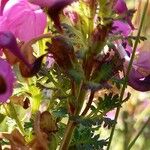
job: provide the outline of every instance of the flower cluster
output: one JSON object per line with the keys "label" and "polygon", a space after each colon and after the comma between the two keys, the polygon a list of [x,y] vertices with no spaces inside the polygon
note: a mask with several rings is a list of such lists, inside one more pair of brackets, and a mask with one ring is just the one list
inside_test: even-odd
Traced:
{"label": "flower cluster", "polygon": [[[135,39],[134,30],[136,29],[132,23],[132,17],[135,10],[129,10],[126,4],[125,0],[39,0],[0,0],[0,54],[0,102],[4,103],[13,97],[13,89],[20,87],[19,81],[21,76],[24,80],[21,85],[25,85],[24,81],[28,83],[21,94],[23,93],[24,101],[28,103],[27,99],[29,98],[33,112],[37,112],[40,108],[41,102],[47,95],[42,93],[42,91],[52,90],[52,101],[46,109],[52,108],[52,113],[58,117],[57,120],[61,120],[54,111],[54,108],[65,109],[65,116],[68,116],[68,127],[59,149],[68,149],[72,133],[78,124],[85,122],[80,120],[89,114],[89,118],[101,117],[101,122],[104,122],[104,126],[109,128],[113,126],[112,122],[104,117],[106,113],[115,108],[120,106],[123,102],[130,98],[129,93],[126,99],[120,102],[118,94],[110,92],[116,86],[118,91],[122,85],[122,80],[128,76],[127,84],[138,91],[150,91],[150,69],[149,52],[143,49],[142,47],[138,49],[130,71],[127,74],[133,50],[133,44]],[[41,109],[42,114],[38,114],[38,127],[34,129],[41,135],[36,137],[32,144],[24,144],[31,148],[38,145],[38,140],[44,137],[45,141],[44,146],[39,141],[41,148],[47,149],[48,145],[52,142],[52,138],[48,141],[49,133],[52,137],[57,131],[57,126],[55,121],[47,109],[44,114]],[[95,102],[94,99],[97,91],[107,90],[103,97],[96,99],[101,102]],[[48,125],[45,117],[49,119],[53,125]],[[42,124],[42,118],[46,123]],[[88,114],[89,110],[92,113]],[[16,131],[19,136],[21,135]],[[43,119],[43,113],[45,118]]]}
{"label": "flower cluster", "polygon": [[[127,64],[130,58],[129,58],[132,52],[132,48],[128,42],[128,38],[133,32],[134,28],[131,22],[130,12],[128,9],[124,0],[117,0],[109,4],[108,7],[112,8],[108,15],[117,14],[113,19],[106,20],[104,15],[102,11],[96,12],[100,2],[92,1],[84,1],[83,3],[87,8],[90,3],[90,8],[92,12],[88,17],[92,17],[91,21],[87,20],[83,18],[86,12],[80,10],[75,8],[80,2],[75,2],[69,7],[65,8],[65,7],[73,2],[68,0],[54,1],[47,1],[29,0],[31,1],[23,0],[19,0],[11,1],[1,0],[1,16],[0,27],[1,35],[0,43],[1,49],[9,49],[9,52],[16,56],[19,60],[24,62],[27,67],[32,68],[32,66],[25,57],[18,45],[17,39],[20,41],[27,42],[43,34],[47,24],[47,15],[51,18],[58,32],[63,33],[61,32],[66,32],[60,21],[60,12],[64,9],[64,15],[70,19],[70,22],[75,28],[77,30],[84,25],[83,36],[88,36],[88,38],[83,38],[79,37],[80,40],[85,40],[85,42],[78,45],[74,45],[74,48],[81,47],[82,44],[88,45],[86,48],[93,46],[93,49],[84,52],[88,58],[86,61],[83,57],[83,66],[85,73],[86,78],[91,78],[91,75],[97,74],[100,70],[101,66],[108,63],[112,63],[113,62],[108,62],[107,57],[103,56],[105,58],[99,58],[98,54],[103,51],[104,46],[109,39],[106,39],[108,35],[112,38],[116,36],[121,35],[122,39],[114,41],[112,44],[114,44],[116,48],[115,48],[119,53],[121,59],[125,58],[125,65],[127,68]],[[138,56],[133,65],[133,67],[129,75],[129,85],[138,90],[143,91],[149,91],[149,74],[147,70],[148,62],[148,52],[140,49]],[[66,62],[65,66],[66,68],[70,57],[67,52],[62,52],[55,50],[55,53],[50,47],[49,52],[55,60],[59,65],[64,65],[60,63]],[[89,21],[91,27],[90,28],[88,35],[86,35],[86,31],[88,27],[87,22]],[[112,70],[114,76],[116,73],[117,67]],[[64,42],[64,46],[60,46],[63,48],[67,47]],[[68,55],[68,58],[61,58],[67,55]],[[102,61],[98,63],[98,59],[102,59]],[[96,73],[92,72],[94,67]],[[73,57],[77,54],[71,54]],[[121,19],[116,19],[120,16]],[[47,14],[43,11],[46,10]],[[57,45],[55,42],[54,47]],[[80,53],[78,50],[76,53]],[[75,61],[74,59],[69,61]],[[110,53],[108,51],[107,55]],[[101,20],[98,19],[101,17]],[[95,65],[97,66],[95,69]]]}

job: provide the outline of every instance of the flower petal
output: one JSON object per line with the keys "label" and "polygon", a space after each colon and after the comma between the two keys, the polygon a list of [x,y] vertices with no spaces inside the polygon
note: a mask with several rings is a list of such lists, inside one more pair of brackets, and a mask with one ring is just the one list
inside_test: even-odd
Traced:
{"label": "flower petal", "polygon": [[12,33],[8,31],[4,31],[6,32],[0,32],[0,48],[5,48],[10,50],[10,52],[11,52],[16,56],[22,61],[29,67],[31,67],[31,66],[21,52],[17,45],[16,39]]}
{"label": "flower petal", "polygon": [[129,36],[132,30],[129,24],[122,21],[117,20],[113,22],[113,26],[114,30],[111,31],[114,33],[120,33],[124,36],[127,37],[125,36]]}
{"label": "flower petal", "polygon": [[32,3],[40,6],[41,7],[49,7],[57,0],[27,0]]}
{"label": "flower petal", "polygon": [[135,59],[134,63],[136,66],[144,68],[146,70],[150,70],[150,51],[147,51],[141,50],[140,49],[139,54],[137,58],[138,59]]}
{"label": "flower petal", "polygon": [[59,15],[60,11],[64,9],[67,5],[69,5],[74,1],[76,0],[41,0],[43,1],[39,0],[28,0],[32,3],[38,5],[42,7],[47,7],[48,9],[48,13],[49,17],[53,20],[56,28],[60,31],[61,31],[61,28]]}
{"label": "flower petal", "polygon": [[9,64],[9,63],[1,58],[0,59],[0,67],[1,65],[0,70],[0,87],[5,86],[6,86],[6,89],[4,89],[0,88],[0,102],[6,102],[12,94],[13,90],[13,85],[15,80],[13,72],[10,65]]}
{"label": "flower petal", "polygon": [[3,10],[6,4],[9,0],[1,0],[0,5],[0,15],[4,14],[3,13]]}
{"label": "flower petal", "polygon": [[135,77],[133,73],[130,73],[128,80],[128,85],[130,86],[136,90],[143,92],[150,91],[150,75],[142,79],[139,79]]}
{"label": "flower petal", "polygon": [[[15,3],[12,3],[12,1],[7,2],[7,3],[4,8],[3,17],[5,20],[3,27],[6,31],[7,30],[9,29],[19,40],[24,41],[28,41],[38,36],[43,33],[46,26],[46,15],[39,6],[32,4],[25,0],[20,1],[16,0],[15,1]],[[3,30],[1,29],[0,29],[1,31]]]}
{"label": "flower petal", "polygon": [[128,9],[124,0],[117,0],[116,5],[115,3],[114,10],[119,14],[125,13],[129,10]]}

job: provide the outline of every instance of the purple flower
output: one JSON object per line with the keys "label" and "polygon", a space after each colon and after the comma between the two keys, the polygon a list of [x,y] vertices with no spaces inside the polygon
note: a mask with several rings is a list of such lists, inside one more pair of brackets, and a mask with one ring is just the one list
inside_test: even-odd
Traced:
{"label": "purple flower", "polygon": [[[128,85],[135,89],[136,90],[144,92],[146,91],[150,91],[150,58],[150,52],[148,51],[140,50],[139,49],[137,54],[136,52],[136,56],[133,62],[131,70],[129,73],[128,78]],[[117,48],[118,52],[120,55],[120,57],[125,59],[124,68],[124,70],[126,70],[128,66],[130,59],[130,58],[126,51],[120,42],[118,40],[117,44]]]}
{"label": "purple flower", "polygon": [[150,73],[150,52],[149,51],[145,51],[141,49],[140,49],[138,53],[137,59],[134,60],[134,65],[138,66],[139,67],[143,68],[148,71],[149,71],[149,75]]}
{"label": "purple flower", "polygon": [[137,77],[141,75],[136,71],[137,70],[132,69],[129,75],[128,80],[128,85],[129,85],[136,90],[143,92],[150,91],[150,75],[143,78],[141,78]]}
{"label": "purple flower", "polygon": [[149,51],[145,51],[141,50],[140,52],[139,50],[139,53],[137,57],[134,61],[132,70],[131,70],[128,79],[129,77],[129,85],[135,89],[141,91],[149,91],[150,89],[150,58],[149,60],[150,56],[150,52]]}
{"label": "purple flower", "polygon": [[149,91],[150,89],[150,58],[149,60],[150,56],[150,52],[149,51],[145,51],[141,50],[143,51],[139,51],[138,57],[137,55],[133,63],[132,68],[129,74],[128,79],[128,84],[133,88],[139,91],[146,92],[144,91]]}
{"label": "purple flower", "polygon": [[[122,46],[123,45],[129,57],[130,56],[131,56],[132,49],[133,49],[131,45],[132,44],[129,44],[128,40],[123,40]],[[137,51],[138,51],[138,50],[137,49]]]}
{"label": "purple flower", "polygon": [[37,36],[43,33],[46,26],[46,16],[40,7],[36,5],[34,5],[30,3],[26,0],[15,0],[11,1],[11,0],[6,3],[6,4],[3,11],[3,16],[1,16],[0,25],[0,29],[1,31],[8,30],[12,32],[19,40],[24,41],[28,41]]}
{"label": "purple flower", "polygon": [[124,0],[117,0],[115,6],[114,5],[114,9],[118,14],[122,14],[127,13],[128,9]]}
{"label": "purple flower", "polygon": [[119,33],[120,35],[120,33],[124,36],[126,37],[129,36],[132,30],[129,24],[122,21],[117,20],[113,22],[112,28],[113,28],[112,32],[115,33]]}
{"label": "purple flower", "polygon": [[120,15],[123,15],[124,17],[124,18],[133,30],[134,28],[134,27],[131,21],[128,9],[126,4],[124,0],[117,0],[114,7],[114,11]]}
{"label": "purple flower", "polygon": [[6,32],[0,32],[0,48],[4,48],[9,49],[11,53],[12,53],[22,61],[29,67],[31,67],[31,66],[21,52],[17,45],[16,39],[14,35],[10,32],[8,31],[4,31]]}
{"label": "purple flower", "polygon": [[22,76],[27,77],[31,77],[33,76],[40,70],[42,61],[46,54],[43,55],[36,59],[30,64],[28,61],[28,57],[26,58],[21,52],[17,45],[17,44],[16,40],[14,36],[11,32],[7,31],[3,32],[0,32],[0,49],[7,49],[13,54],[20,60],[19,62],[19,66]]}
{"label": "purple flower", "polygon": [[60,31],[62,30],[61,28],[59,14],[61,11],[62,10],[68,5],[69,5],[75,0],[42,0],[44,1],[38,0],[28,0],[34,4],[38,5],[42,7],[47,7],[48,9],[48,13],[49,17],[53,20],[56,28]]}
{"label": "purple flower", "polygon": [[10,65],[9,64],[9,63],[1,58],[0,59],[0,67],[1,65],[0,70],[0,102],[4,103],[5,102],[7,101],[12,94],[13,92],[13,85],[15,80],[13,72]]}
{"label": "purple flower", "polygon": [[52,3],[56,3],[54,2],[58,0],[27,0],[32,3],[40,6],[41,7],[50,7],[54,4]]}
{"label": "purple flower", "polygon": [[4,14],[3,13],[3,10],[6,4],[9,0],[1,0],[0,5],[0,15]]}

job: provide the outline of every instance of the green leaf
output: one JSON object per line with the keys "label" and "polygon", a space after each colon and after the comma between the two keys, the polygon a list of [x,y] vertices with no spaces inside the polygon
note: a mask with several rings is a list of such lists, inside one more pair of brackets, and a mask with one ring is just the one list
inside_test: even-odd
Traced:
{"label": "green leaf", "polygon": [[74,133],[73,139],[70,145],[69,150],[94,150],[101,149],[105,146],[107,145],[107,140],[100,140],[100,135],[96,134],[95,136],[95,134],[91,129],[91,127],[86,127],[82,125],[79,125],[76,129]]}

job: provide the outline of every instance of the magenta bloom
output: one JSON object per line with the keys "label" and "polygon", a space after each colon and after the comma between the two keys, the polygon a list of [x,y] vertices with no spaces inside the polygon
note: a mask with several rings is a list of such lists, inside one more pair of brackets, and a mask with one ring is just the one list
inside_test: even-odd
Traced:
{"label": "magenta bloom", "polygon": [[0,102],[4,103],[5,102],[7,101],[12,94],[13,92],[13,85],[15,80],[14,79],[14,75],[10,65],[9,64],[9,63],[1,58],[0,59]]}
{"label": "magenta bloom", "polygon": [[113,22],[113,30],[112,31],[113,33],[117,33],[121,34],[126,37],[127,36],[129,36],[132,30],[129,24],[122,21],[117,20]]}
{"label": "magenta bloom", "polygon": [[115,6],[114,5],[114,10],[119,14],[127,13],[128,9],[124,0],[117,0]]}
{"label": "magenta bloom", "polygon": [[6,4],[9,0],[1,0],[0,5],[0,15],[4,14],[3,13],[3,10]]}
{"label": "magenta bloom", "polygon": [[114,10],[117,14],[125,16],[125,18],[124,18],[131,27],[133,30],[134,28],[134,27],[131,21],[130,16],[128,12],[129,12],[126,4],[125,0],[117,0],[114,7]]}
{"label": "magenta bloom", "polygon": [[27,0],[32,3],[40,6],[41,7],[51,7],[53,4],[54,3],[59,0]]}
{"label": "magenta bloom", "polygon": [[139,51],[139,53],[137,59],[135,59],[131,70],[129,74],[128,80],[128,84],[133,88],[139,91],[145,92],[146,91],[150,91],[150,58],[149,60],[150,56],[150,52],[148,51]]}
{"label": "magenta bloom", "polygon": [[11,53],[12,53],[22,61],[29,67],[31,67],[31,66],[21,52],[17,45],[17,42],[15,37],[11,32],[7,31],[3,32],[0,32],[0,49],[3,48],[9,49]]}
{"label": "magenta bloom", "polygon": [[133,88],[136,90],[143,92],[150,91],[150,75],[149,75],[145,77],[141,78],[140,74],[135,70],[134,69],[132,70],[131,71],[128,78],[128,84]]}
{"label": "magenta bloom", "polygon": [[1,17],[0,24],[0,29],[1,31],[6,30],[4,31],[8,30],[12,32],[19,40],[24,41],[28,41],[37,36],[43,33],[46,26],[46,16],[40,7],[36,5],[34,5],[30,3],[26,0],[11,0],[6,3],[6,4],[3,11],[3,16]]}
{"label": "magenta bloom", "polygon": [[[135,89],[136,90],[144,92],[146,91],[150,91],[150,58],[150,51],[139,50],[138,52],[139,52],[136,56],[133,62],[131,70],[129,73],[128,80],[128,85]],[[125,66],[124,64],[125,70],[126,70],[130,60],[130,58],[126,51],[122,45],[121,43],[117,42],[117,49],[120,55],[120,57],[125,59]]]}
{"label": "magenta bloom", "polygon": [[19,60],[20,58],[20,62],[21,74],[25,77],[31,77],[37,73],[40,69],[43,58],[44,57],[46,56],[44,55],[43,55],[38,58],[33,62],[35,63],[29,64],[29,63],[25,56],[21,53],[20,49],[18,48],[16,40],[14,36],[11,32],[7,31],[3,32],[0,32],[0,49],[6,48],[7,49],[17,57],[18,57]]}

